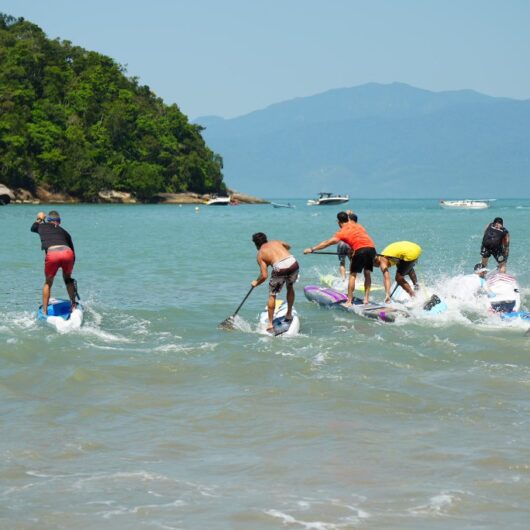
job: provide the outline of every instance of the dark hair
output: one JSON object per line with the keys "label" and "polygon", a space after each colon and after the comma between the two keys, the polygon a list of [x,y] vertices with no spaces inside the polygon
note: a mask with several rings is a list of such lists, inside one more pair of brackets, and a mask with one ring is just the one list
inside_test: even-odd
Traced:
{"label": "dark hair", "polygon": [[358,220],[358,215],[352,212],[348,214],[349,219],[355,222],[359,221]]}
{"label": "dark hair", "polygon": [[503,219],[499,217],[497,217],[493,220],[493,224],[499,223],[499,224],[503,225]]}
{"label": "dark hair", "polygon": [[348,214],[346,212],[342,211],[337,214],[337,219],[339,223],[347,223],[349,220]]}
{"label": "dark hair", "polygon": [[267,235],[261,232],[257,232],[259,233],[254,233],[252,236],[252,240],[258,249],[260,249],[263,244],[267,243]]}
{"label": "dark hair", "polygon": [[61,221],[61,219],[59,214],[56,210],[52,210],[48,213],[47,220],[49,222],[53,222],[60,223]]}

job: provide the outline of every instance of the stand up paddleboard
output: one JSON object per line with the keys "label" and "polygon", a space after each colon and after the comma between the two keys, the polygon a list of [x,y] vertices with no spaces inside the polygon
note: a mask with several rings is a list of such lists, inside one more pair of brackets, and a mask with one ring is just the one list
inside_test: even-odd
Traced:
{"label": "stand up paddleboard", "polygon": [[[343,292],[347,292],[348,284],[348,278],[344,279],[338,276],[331,274],[326,275],[321,275],[320,280],[322,284],[335,290]],[[356,290],[364,293],[364,283],[362,278],[358,279],[356,283]],[[372,284],[370,291],[379,291],[384,289],[384,287],[380,285]]]}
{"label": "stand up paddleboard", "polygon": [[[286,336],[293,336],[298,334],[300,329],[300,321],[297,311],[293,308],[292,313],[293,319],[289,322],[285,318],[287,311],[288,303],[277,299],[276,304],[276,308],[274,312],[273,323],[274,330],[273,335],[277,336],[281,335]],[[261,331],[265,331],[268,325],[268,312],[266,310],[260,313],[259,322],[259,328]]]}
{"label": "stand up paddleboard", "polygon": [[45,322],[55,328],[58,332],[63,333],[78,329],[81,327],[83,319],[83,308],[79,303],[76,308],[72,310],[70,300],[56,299],[51,299],[49,303],[47,315],[44,314],[42,310],[42,306],[39,307],[37,314],[37,320]]}
{"label": "stand up paddleboard", "polygon": [[[314,285],[309,285],[304,288],[304,293],[307,299],[326,307],[335,308],[346,311],[355,313],[367,318],[374,319],[384,322],[394,322],[398,316],[407,317],[411,317],[411,311],[405,308],[396,306],[395,304],[377,304],[373,302],[364,305],[362,298],[354,298],[352,306],[347,307],[343,304],[347,301],[347,296],[343,293],[331,288],[325,288]],[[432,295],[428,301],[424,304],[423,309],[431,314],[441,313],[447,309],[447,305],[436,295]]]}

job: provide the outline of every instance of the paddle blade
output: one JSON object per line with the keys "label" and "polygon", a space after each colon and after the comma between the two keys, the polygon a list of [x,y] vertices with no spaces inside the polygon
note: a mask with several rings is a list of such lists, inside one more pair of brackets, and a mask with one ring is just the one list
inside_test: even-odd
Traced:
{"label": "paddle blade", "polygon": [[229,330],[233,330],[234,328],[234,319],[233,315],[232,315],[221,322],[218,326],[219,329]]}

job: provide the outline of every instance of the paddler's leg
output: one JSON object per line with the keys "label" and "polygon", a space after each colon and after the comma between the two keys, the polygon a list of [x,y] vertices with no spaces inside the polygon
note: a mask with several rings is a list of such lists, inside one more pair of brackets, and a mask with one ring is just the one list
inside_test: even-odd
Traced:
{"label": "paddler's leg", "polygon": [[294,289],[293,284],[289,283],[287,285],[287,292],[286,299],[287,297],[288,308],[285,316],[285,320],[290,321],[293,319],[292,314],[292,310],[294,303],[295,297],[295,293]]}
{"label": "paddler's leg", "polygon": [[45,281],[43,288],[42,294],[43,300],[42,311],[44,315],[47,315],[47,312],[49,301],[51,294],[51,289],[53,284],[54,278],[53,276],[46,276]]}
{"label": "paddler's leg", "polygon": [[267,331],[272,330],[274,329],[273,322],[274,312],[276,304],[276,294],[269,294],[267,309],[268,309],[268,324]]}
{"label": "paddler's leg", "polygon": [[65,273],[63,270],[63,277],[68,294],[72,305],[72,309],[75,309],[77,306],[77,304],[75,296],[75,288],[74,281],[71,277],[71,274]]}
{"label": "paddler's leg", "polygon": [[414,297],[415,295],[414,291],[411,288],[409,284],[401,273],[397,272],[396,271],[395,279],[398,285],[404,289],[411,297]]}
{"label": "paddler's leg", "polygon": [[414,269],[413,267],[409,273],[409,276],[413,283],[415,291],[416,290],[419,288],[417,276]]}
{"label": "paddler's leg", "polygon": [[364,300],[364,304],[368,304],[369,302],[369,295],[371,287],[371,271],[370,271],[366,269],[364,271],[364,287],[365,291]]}
{"label": "paddler's leg", "polygon": [[355,286],[356,278],[357,273],[351,272],[350,273],[348,284],[347,303],[346,301],[344,305],[348,307],[352,305],[353,298],[353,294],[355,290]]}

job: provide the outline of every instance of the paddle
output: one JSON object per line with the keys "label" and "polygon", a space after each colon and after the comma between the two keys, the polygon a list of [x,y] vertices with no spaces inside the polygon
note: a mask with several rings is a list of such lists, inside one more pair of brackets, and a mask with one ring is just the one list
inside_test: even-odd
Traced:
{"label": "paddle", "polygon": [[392,297],[399,286],[399,285],[397,282],[396,284],[390,295],[390,298],[392,298]]}
{"label": "paddle", "polygon": [[318,251],[314,251],[309,254],[331,255],[343,255],[336,252]]}
{"label": "paddle", "polygon": [[233,323],[234,318],[237,314],[253,290],[255,286],[251,286],[250,290],[248,292],[234,313],[230,316],[220,323],[218,327],[224,329],[228,330],[233,329],[234,321]]}

